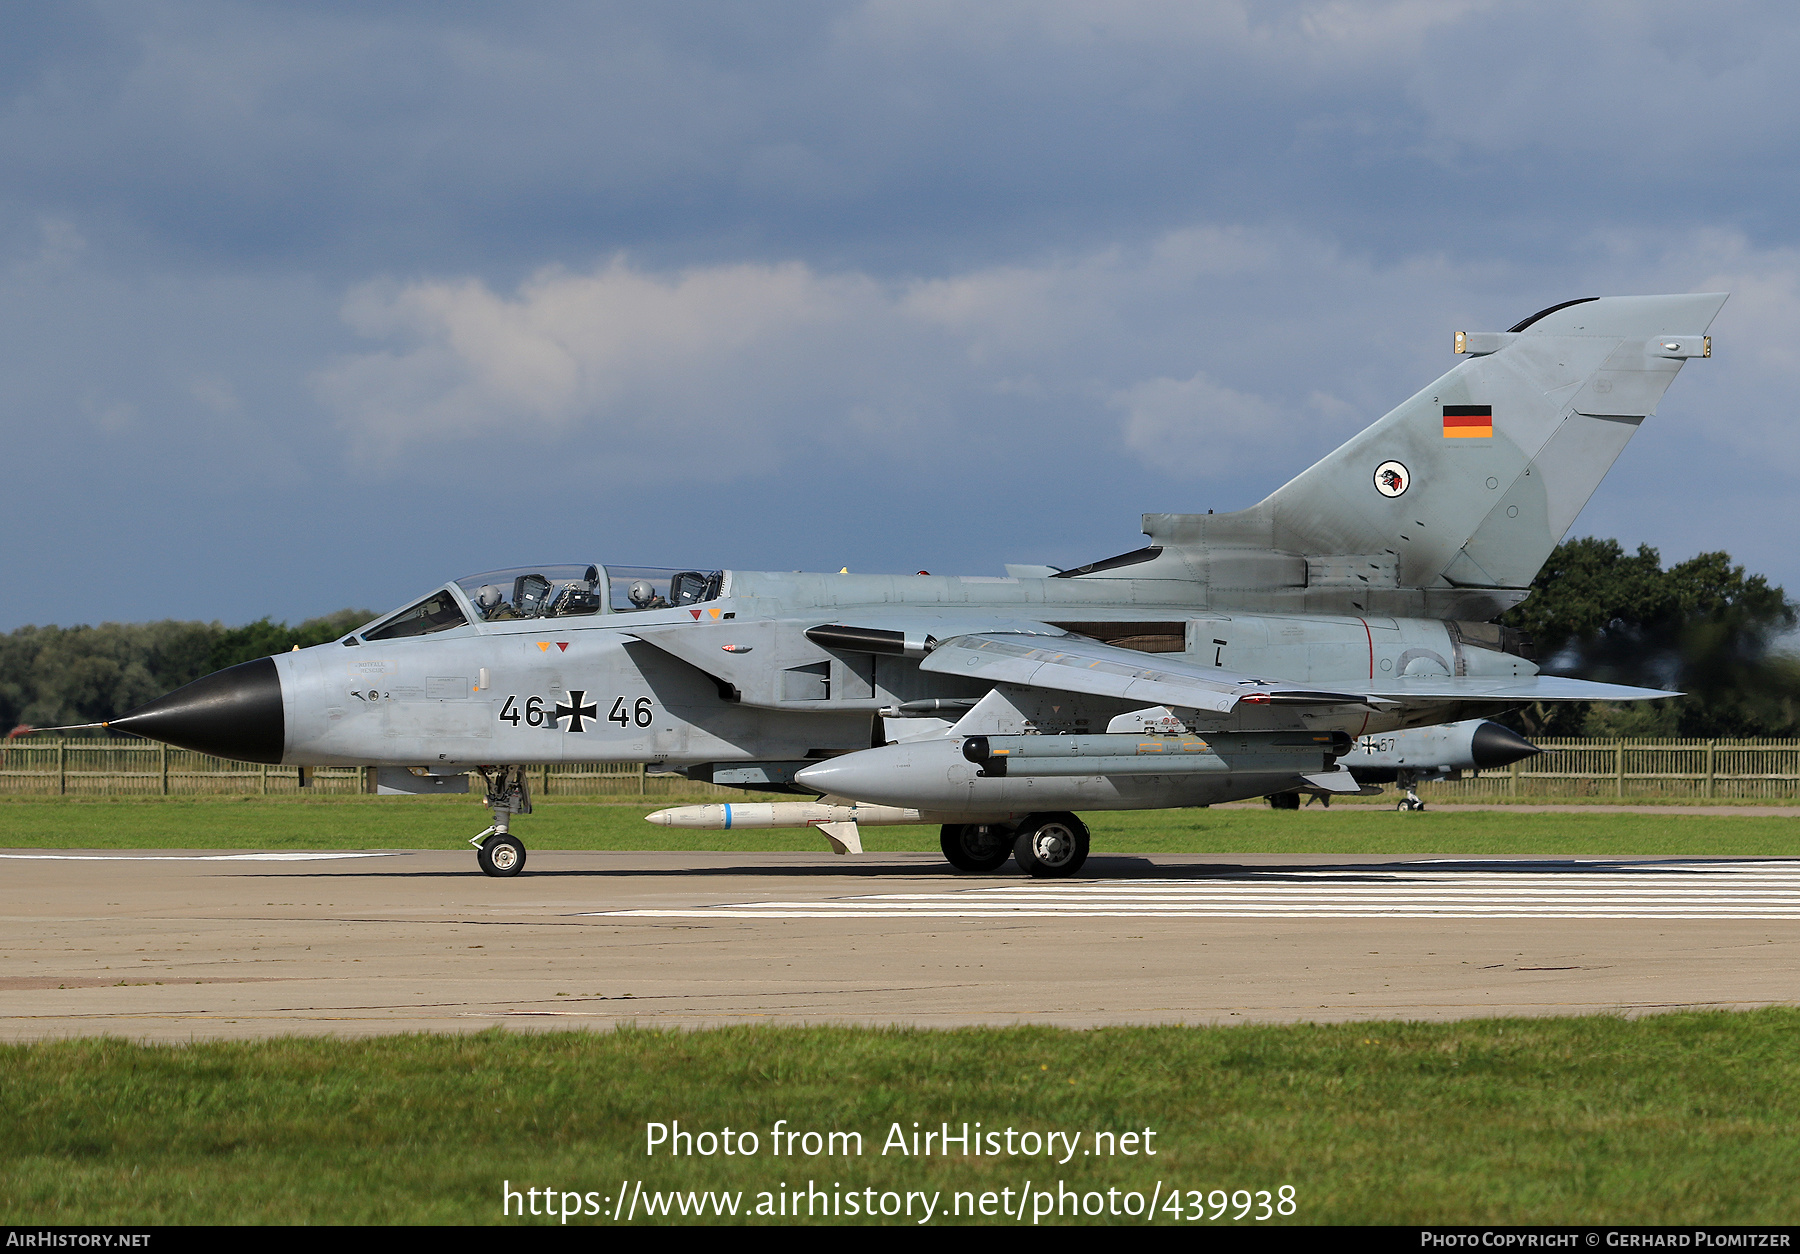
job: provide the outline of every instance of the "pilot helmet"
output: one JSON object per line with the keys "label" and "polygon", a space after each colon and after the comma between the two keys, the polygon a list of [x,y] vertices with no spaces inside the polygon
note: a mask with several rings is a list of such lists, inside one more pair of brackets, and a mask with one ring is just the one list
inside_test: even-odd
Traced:
{"label": "pilot helmet", "polygon": [[503,600],[503,593],[499,587],[490,584],[481,586],[478,590],[475,599],[478,606],[484,613],[490,612],[498,606]]}
{"label": "pilot helmet", "polygon": [[648,607],[656,598],[656,591],[654,586],[650,581],[640,579],[632,583],[628,590],[628,595],[633,604],[642,607]]}

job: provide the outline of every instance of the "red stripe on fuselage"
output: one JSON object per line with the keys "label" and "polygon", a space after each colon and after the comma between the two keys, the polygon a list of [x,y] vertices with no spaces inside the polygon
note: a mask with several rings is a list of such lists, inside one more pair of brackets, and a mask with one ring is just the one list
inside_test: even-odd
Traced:
{"label": "red stripe on fuselage", "polygon": [[[1372,682],[1375,669],[1375,664],[1373,652],[1372,632],[1366,620],[1358,619],[1365,626],[1365,632],[1368,642],[1369,669],[1368,674]],[[1361,728],[1358,733],[1359,737],[1366,732],[1367,724],[1371,713],[1366,712]]]}

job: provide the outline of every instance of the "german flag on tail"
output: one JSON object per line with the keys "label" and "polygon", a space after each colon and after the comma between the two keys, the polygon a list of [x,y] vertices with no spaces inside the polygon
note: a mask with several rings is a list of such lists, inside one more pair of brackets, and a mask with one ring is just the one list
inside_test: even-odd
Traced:
{"label": "german flag on tail", "polygon": [[1444,405],[1443,410],[1443,428],[1442,433],[1444,438],[1491,438],[1493,433],[1492,407],[1488,405]]}

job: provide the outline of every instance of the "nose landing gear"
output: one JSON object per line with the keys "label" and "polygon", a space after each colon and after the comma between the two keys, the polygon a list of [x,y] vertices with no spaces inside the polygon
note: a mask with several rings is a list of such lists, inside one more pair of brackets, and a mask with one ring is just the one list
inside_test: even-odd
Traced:
{"label": "nose landing gear", "polygon": [[526,860],[526,847],[509,831],[511,816],[532,813],[524,766],[478,767],[487,788],[485,802],[493,811],[494,823],[469,841],[477,848],[477,864],[484,874],[496,877],[514,877],[522,871]]}
{"label": "nose landing gear", "polygon": [[1424,811],[1425,804],[1415,791],[1418,781],[1416,773],[1406,772],[1401,774],[1398,781],[1399,785],[1404,791],[1404,795],[1395,808],[1401,811]]}

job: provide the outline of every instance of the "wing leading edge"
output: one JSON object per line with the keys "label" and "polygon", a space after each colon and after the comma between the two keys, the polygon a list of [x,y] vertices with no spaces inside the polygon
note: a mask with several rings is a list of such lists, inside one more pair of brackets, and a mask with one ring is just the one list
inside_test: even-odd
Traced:
{"label": "wing leading edge", "polygon": [[1231,714],[1239,705],[1334,706],[1385,708],[1458,702],[1508,703],[1647,700],[1680,695],[1672,692],[1548,676],[1502,677],[1410,677],[1381,681],[1354,681],[1325,689],[1174,660],[1167,655],[1148,655],[1080,637],[1064,636],[1051,643],[1003,633],[979,633],[946,639],[920,663],[921,670],[1020,686],[1118,698],[1152,704]]}

